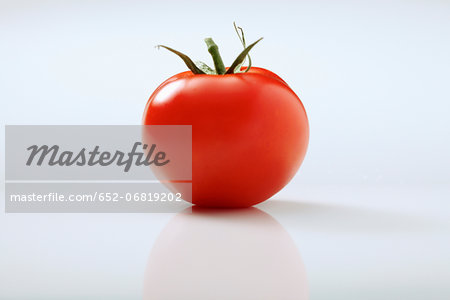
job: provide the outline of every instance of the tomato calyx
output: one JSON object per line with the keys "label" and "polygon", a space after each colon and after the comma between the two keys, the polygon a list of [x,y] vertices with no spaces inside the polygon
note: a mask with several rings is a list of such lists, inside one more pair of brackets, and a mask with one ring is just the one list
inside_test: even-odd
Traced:
{"label": "tomato calyx", "polygon": [[205,38],[204,40],[208,48],[208,51],[211,55],[212,56],[215,68],[216,74],[221,75],[225,74],[226,70],[223,61],[219,52],[219,48],[218,47],[215,43],[212,38]]}
{"label": "tomato calyx", "polygon": [[[239,54],[230,67],[226,69],[220,54],[218,46],[215,43],[212,38],[205,38],[205,42],[207,46],[208,50],[212,57],[214,65],[214,69],[213,69],[203,62],[199,61],[194,62],[188,56],[183,53],[164,45],[157,45],[158,50],[161,47],[175,54],[181,58],[192,73],[197,74],[222,75],[240,73],[245,73],[250,70],[252,62],[249,53],[250,51],[262,38],[247,46],[243,30],[241,27],[237,27],[235,23],[233,23],[237,34],[244,48],[244,50]],[[240,70],[247,57],[249,61],[248,66],[245,70]]]}

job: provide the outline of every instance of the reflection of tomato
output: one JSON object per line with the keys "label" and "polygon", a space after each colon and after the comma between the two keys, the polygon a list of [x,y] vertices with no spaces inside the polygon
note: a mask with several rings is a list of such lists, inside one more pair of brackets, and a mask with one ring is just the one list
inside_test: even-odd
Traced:
{"label": "reflection of tomato", "polygon": [[266,200],[285,186],[294,175],[302,162],[307,148],[309,132],[307,116],[300,100],[282,79],[270,71],[260,68],[253,67],[246,73],[218,75],[194,74],[190,71],[181,73],[170,78],[160,85],[151,96],[146,107],[143,120],[144,125],[192,125],[192,202],[200,206],[221,207],[247,207]]}
{"label": "reflection of tomato", "polygon": [[227,299],[288,300],[286,299],[304,300],[308,299],[308,287],[306,270],[299,251],[292,239],[283,227],[270,215],[256,208],[240,209],[236,210],[203,208],[193,207],[191,214],[189,210],[176,215],[161,232],[151,251],[146,269],[144,280],[143,299],[177,299],[208,300]]}

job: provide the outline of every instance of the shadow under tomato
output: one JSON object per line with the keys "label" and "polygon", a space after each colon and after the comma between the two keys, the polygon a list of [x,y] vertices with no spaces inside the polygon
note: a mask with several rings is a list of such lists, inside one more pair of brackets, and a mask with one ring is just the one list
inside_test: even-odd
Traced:
{"label": "shadow under tomato", "polygon": [[293,201],[278,199],[271,199],[258,205],[258,208],[274,216],[283,220],[283,224],[289,225],[302,231],[311,231],[324,233],[328,232],[339,233],[356,233],[367,234],[372,233],[376,234],[387,233],[409,233],[430,232],[442,226],[438,221],[415,215],[410,215],[406,213],[396,212],[380,209],[370,208],[358,206],[318,203],[303,201]]}

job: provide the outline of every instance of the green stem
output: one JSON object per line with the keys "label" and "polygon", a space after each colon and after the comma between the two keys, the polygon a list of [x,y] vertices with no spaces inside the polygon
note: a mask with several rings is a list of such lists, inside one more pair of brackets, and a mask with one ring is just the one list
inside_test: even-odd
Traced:
{"label": "green stem", "polygon": [[208,51],[211,55],[212,56],[216,72],[219,75],[225,74],[226,70],[222,59],[220,55],[218,47],[214,42],[212,38],[205,38],[205,43],[207,44],[208,50]]}

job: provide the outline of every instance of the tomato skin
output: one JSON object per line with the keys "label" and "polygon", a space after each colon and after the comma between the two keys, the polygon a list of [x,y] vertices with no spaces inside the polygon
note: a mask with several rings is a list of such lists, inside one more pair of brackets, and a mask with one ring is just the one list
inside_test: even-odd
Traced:
{"label": "tomato skin", "polygon": [[143,125],[192,125],[192,203],[200,206],[211,207],[248,207],[266,200],[284,187],[295,174],[302,162],[306,152],[309,138],[309,128],[307,116],[301,101],[283,80],[272,72],[261,68],[252,67],[248,73],[243,73],[224,75],[195,75],[190,71],[180,73],[163,82],[151,96],[145,109],[143,121]]}

